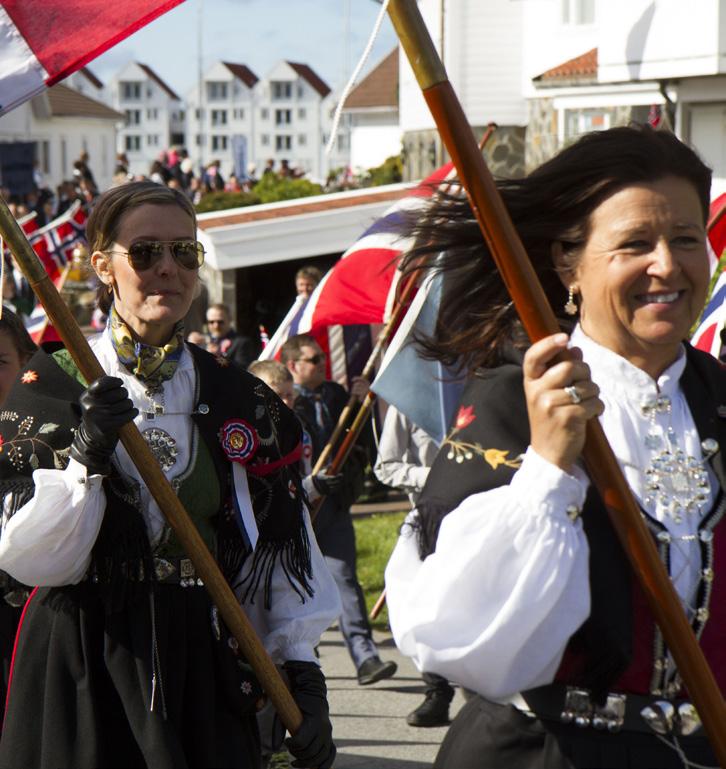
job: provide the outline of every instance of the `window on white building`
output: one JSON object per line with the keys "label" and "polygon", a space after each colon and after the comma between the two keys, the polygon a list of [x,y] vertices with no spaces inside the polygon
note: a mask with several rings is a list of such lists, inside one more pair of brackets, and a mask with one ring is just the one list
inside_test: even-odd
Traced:
{"label": "window on white building", "polygon": [[269,145],[270,143],[270,136],[267,134],[262,134],[260,138],[261,140],[261,144],[264,145]]}
{"label": "window on white building", "polygon": [[276,125],[286,125],[291,123],[292,115],[292,111],[289,109],[276,109],[275,112],[275,121]]}
{"label": "window on white building", "polygon": [[[149,108],[146,112],[147,120],[154,120],[158,119],[158,108]],[[175,119],[175,115],[172,115],[172,118]]]}
{"label": "window on white building", "polygon": [[563,24],[572,26],[593,24],[595,21],[595,0],[562,0],[562,20]]}
{"label": "window on white building", "polygon": [[305,134],[299,134],[298,137],[298,145],[301,146],[305,146],[307,143],[307,135]]}
{"label": "window on white building", "polygon": [[298,98],[302,98],[304,95],[304,88],[300,83],[297,87],[297,94]]}
{"label": "window on white building", "polygon": [[244,109],[239,108],[241,109],[234,109],[233,113],[233,117],[234,119],[243,120],[245,116],[245,112]]}
{"label": "window on white building", "polygon": [[137,151],[141,151],[141,136],[137,135],[127,135],[125,138],[125,150],[130,152]]}
{"label": "window on white building", "polygon": [[203,146],[205,143],[205,136],[201,134],[196,134],[195,139],[195,144],[198,146]]}
{"label": "window on white building", "polygon": [[211,121],[213,126],[226,125],[227,123],[227,110],[212,110],[211,115]]}
{"label": "window on white building", "polygon": [[349,138],[347,134],[339,134],[337,138],[337,147],[339,151],[344,151],[349,149]]}
{"label": "window on white building", "polygon": [[148,135],[147,136],[147,145],[150,146],[158,146],[159,144],[159,135],[150,134]]}
{"label": "window on white building", "polygon": [[212,143],[212,150],[227,150],[228,146],[228,137],[225,135],[214,135],[211,137]]}
{"label": "window on white building", "polygon": [[289,99],[292,98],[292,83],[284,81],[273,81],[271,84],[271,89],[272,93],[271,98],[275,100]]}
{"label": "window on white building", "polygon": [[120,82],[121,100],[137,100],[141,98],[141,82],[122,81]]}
{"label": "window on white building", "polygon": [[140,124],[141,120],[141,110],[137,109],[133,110],[125,109],[126,121],[126,125],[136,125]]}
{"label": "window on white building", "polygon": [[610,115],[605,109],[594,108],[590,109],[565,110],[565,139],[576,138],[583,134],[599,130],[605,130],[610,128],[611,120]]}
{"label": "window on white building", "polygon": [[306,109],[304,108],[299,108],[297,112],[298,119],[302,119],[300,120],[306,119]]}
{"label": "window on white building", "polygon": [[275,135],[275,147],[276,151],[292,150],[292,137],[288,135]]}
{"label": "window on white building", "polygon": [[195,108],[195,118],[198,120],[202,119],[204,115],[203,109],[199,108]]}
{"label": "window on white building", "polygon": [[228,82],[216,82],[212,81],[207,83],[207,97],[209,101],[218,100],[223,100],[227,98],[228,94]]}
{"label": "window on white building", "polygon": [[265,120],[269,119],[269,110],[266,108],[262,108],[260,112],[261,120]]}

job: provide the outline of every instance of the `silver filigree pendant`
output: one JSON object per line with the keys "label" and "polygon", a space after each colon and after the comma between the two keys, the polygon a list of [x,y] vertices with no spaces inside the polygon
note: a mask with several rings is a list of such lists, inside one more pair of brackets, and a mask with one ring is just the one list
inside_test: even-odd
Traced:
{"label": "silver filigree pendant", "polygon": [[649,504],[656,503],[677,523],[681,523],[684,514],[696,513],[707,500],[710,493],[710,484],[707,472],[701,461],[679,449],[672,450],[664,449],[654,456],[645,472],[647,495],[645,502]]}
{"label": "silver filigree pendant", "polygon": [[162,470],[166,471],[173,467],[177,460],[178,451],[175,439],[165,431],[159,428],[154,427],[143,430],[142,435],[148,444],[151,451],[161,466]]}

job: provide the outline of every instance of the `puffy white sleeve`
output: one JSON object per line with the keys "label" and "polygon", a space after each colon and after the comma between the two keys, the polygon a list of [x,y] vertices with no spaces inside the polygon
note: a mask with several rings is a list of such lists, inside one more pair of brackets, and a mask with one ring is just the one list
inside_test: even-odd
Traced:
{"label": "puffy white sleeve", "polygon": [[[312,597],[304,593],[304,602],[291,586],[285,573],[278,563],[272,573],[271,604],[269,611],[265,609],[261,589],[253,598],[249,597],[242,604],[248,617],[258,633],[265,648],[277,665],[289,660],[309,661],[319,664],[313,649],[318,643],[323,632],[339,617],[342,610],[338,590],[318,546],[309,517],[306,511],[305,523],[310,544],[312,571],[313,575],[311,583],[314,593]],[[242,579],[249,572],[253,559],[249,557],[241,574]]]}
{"label": "puffy white sleeve", "polygon": [[579,519],[573,523],[567,512],[568,506],[582,507],[587,489],[587,477],[578,469],[573,477],[541,458],[530,448],[509,485],[470,496],[443,520],[434,553],[421,562],[412,528],[405,526],[386,570],[387,601],[391,626],[397,646],[423,671],[436,672],[493,700],[503,700],[520,691],[552,681],[569,638],[589,616],[588,544]]}
{"label": "puffy white sleeve", "polygon": [[38,469],[32,474],[35,487],[34,496],[10,518],[4,522],[0,539],[0,568],[25,585],[58,586],[78,583],[84,576],[90,563],[92,550],[102,523],[106,500],[100,475],[89,476],[86,467],[72,459],[65,470]]}

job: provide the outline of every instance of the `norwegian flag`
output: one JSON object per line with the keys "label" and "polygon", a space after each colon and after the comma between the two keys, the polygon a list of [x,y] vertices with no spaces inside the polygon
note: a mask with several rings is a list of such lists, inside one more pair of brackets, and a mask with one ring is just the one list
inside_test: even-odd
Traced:
{"label": "norwegian flag", "polygon": [[[38,303],[29,317],[25,318],[25,327],[36,345],[40,345],[43,342],[49,342],[60,341],[60,337],[52,324],[50,324],[49,319],[43,305]],[[69,266],[66,266],[57,276],[53,281],[59,293],[61,291],[69,270]]]}
{"label": "norwegian flag", "polygon": [[699,349],[710,353],[723,361],[726,357],[726,343],[723,336],[726,326],[726,192],[711,203],[708,229],[708,248],[711,261],[712,289],[697,328],[691,339],[692,344]]}
{"label": "norwegian flag", "polygon": [[423,206],[425,202],[452,172],[453,164],[448,162],[411,190],[407,196],[397,201],[363,233],[324,277],[308,300],[298,297],[260,357],[265,360],[278,357],[280,347],[290,337],[300,333],[312,334],[328,356],[328,377],[345,384],[351,376],[360,374],[372,351],[371,326],[385,322],[393,310],[400,273],[397,268],[402,253],[412,245],[411,239],[400,236],[404,218]]}
{"label": "norwegian flag", "polygon": [[[34,211],[16,220],[17,222],[25,234],[26,238],[30,238],[39,228],[37,217],[37,213]],[[11,254],[10,249],[5,245],[3,249],[3,254],[6,260],[10,260]]]}
{"label": "norwegian flag", "polygon": [[85,226],[87,218],[87,214],[80,201],[76,201],[64,214],[29,236],[29,242],[54,281],[71,259],[74,248],[80,243],[85,243]]}
{"label": "norwegian flag", "polygon": [[110,48],[159,16],[180,4],[184,0],[120,0],[110,3],[104,0],[0,0],[0,116],[50,86],[62,80]]}

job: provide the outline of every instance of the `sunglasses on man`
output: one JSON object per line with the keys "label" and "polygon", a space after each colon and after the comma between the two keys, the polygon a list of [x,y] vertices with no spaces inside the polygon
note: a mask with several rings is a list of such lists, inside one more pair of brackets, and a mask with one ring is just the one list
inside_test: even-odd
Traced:
{"label": "sunglasses on man", "polygon": [[326,357],[325,353],[318,353],[308,358],[303,357],[296,359],[299,361],[309,363],[313,365],[317,365],[321,362],[324,361]]}
{"label": "sunglasses on man", "polygon": [[165,246],[169,246],[172,256],[177,264],[185,269],[192,270],[198,269],[204,263],[205,249],[201,242],[193,240],[177,240],[173,241],[136,241],[125,251],[108,251],[128,258],[130,266],[137,272],[148,270],[152,267],[162,258]]}

